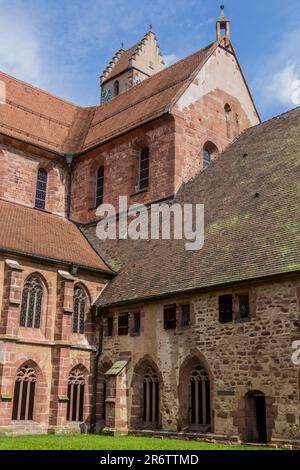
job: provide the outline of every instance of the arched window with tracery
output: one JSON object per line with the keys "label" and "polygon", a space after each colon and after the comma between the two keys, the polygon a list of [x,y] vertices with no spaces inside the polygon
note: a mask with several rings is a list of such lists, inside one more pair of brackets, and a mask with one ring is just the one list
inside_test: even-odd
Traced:
{"label": "arched window with tracery", "polygon": [[46,170],[42,168],[39,168],[37,174],[36,192],[35,197],[35,208],[40,209],[45,209],[46,205],[47,183],[48,178],[48,174]]}
{"label": "arched window with tracery", "polygon": [[72,421],[76,422],[83,421],[84,401],[85,380],[85,376],[83,372],[80,368],[76,368],[71,371],[68,380],[68,389],[67,394],[68,398],[67,415],[67,421]]}
{"label": "arched window with tracery", "polygon": [[43,287],[38,277],[39,276],[31,276],[25,281],[22,294],[21,310],[20,321],[20,327],[35,328],[40,329],[43,294]]}
{"label": "arched window with tracery", "polygon": [[214,158],[215,159],[218,154],[218,149],[214,143],[207,141],[204,145],[202,151],[203,168],[205,168],[210,165]]}
{"label": "arched window with tracery", "polygon": [[26,420],[33,420],[34,413],[35,395],[36,385],[37,381],[37,377],[34,368],[28,365],[24,365],[18,370],[15,381],[12,419],[25,421]]}
{"label": "arched window with tracery", "polygon": [[210,382],[208,374],[206,370],[199,364],[192,372],[190,376],[190,408],[191,412],[190,423],[193,426],[203,426],[210,425],[211,421],[210,389]]}
{"label": "arched window with tracery", "polygon": [[77,333],[84,334],[85,326],[85,312],[87,300],[87,297],[84,288],[80,285],[76,285],[74,289],[74,300],[73,323],[73,333]]}
{"label": "arched window with tracery", "polygon": [[143,420],[144,424],[153,425],[157,424],[159,421],[159,381],[158,376],[154,369],[148,368],[143,378]]}

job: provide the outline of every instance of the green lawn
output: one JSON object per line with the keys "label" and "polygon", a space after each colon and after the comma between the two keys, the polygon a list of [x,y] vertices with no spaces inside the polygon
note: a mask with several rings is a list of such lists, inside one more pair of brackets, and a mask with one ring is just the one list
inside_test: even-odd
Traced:
{"label": "green lawn", "polygon": [[254,450],[263,449],[259,447],[236,445],[232,445],[210,444],[199,442],[170,439],[164,439],[141,437],[116,437],[93,435],[76,435],[64,436],[43,435],[39,436],[0,437],[0,450],[247,450]]}

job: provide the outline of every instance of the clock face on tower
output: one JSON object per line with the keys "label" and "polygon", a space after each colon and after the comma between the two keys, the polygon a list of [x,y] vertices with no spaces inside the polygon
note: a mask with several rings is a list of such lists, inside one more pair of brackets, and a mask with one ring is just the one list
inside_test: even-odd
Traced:
{"label": "clock face on tower", "polygon": [[112,97],[112,89],[110,88],[107,89],[102,91],[101,96],[101,102],[103,103],[110,100]]}

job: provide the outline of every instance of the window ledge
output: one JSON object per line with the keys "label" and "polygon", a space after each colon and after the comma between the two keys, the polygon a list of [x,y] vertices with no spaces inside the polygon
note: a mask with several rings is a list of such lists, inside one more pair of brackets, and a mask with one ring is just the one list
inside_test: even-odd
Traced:
{"label": "window ledge", "polygon": [[142,189],[135,192],[130,195],[130,197],[132,197],[136,196],[140,194],[146,193],[150,190],[147,188],[146,189]]}

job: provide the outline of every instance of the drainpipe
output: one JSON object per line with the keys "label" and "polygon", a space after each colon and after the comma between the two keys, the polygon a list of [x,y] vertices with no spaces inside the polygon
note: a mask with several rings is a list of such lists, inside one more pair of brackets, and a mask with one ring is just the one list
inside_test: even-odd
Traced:
{"label": "drainpipe", "polygon": [[99,328],[99,338],[98,347],[94,359],[93,371],[92,382],[92,401],[91,412],[90,429],[90,433],[94,435],[96,428],[96,417],[97,395],[98,372],[99,360],[103,351],[103,316],[100,312],[100,308],[96,307],[96,323]]}
{"label": "drainpipe", "polygon": [[70,220],[71,212],[71,202],[72,182],[72,165],[74,157],[74,154],[65,154],[66,160],[68,167],[68,185],[67,204],[67,219]]}

